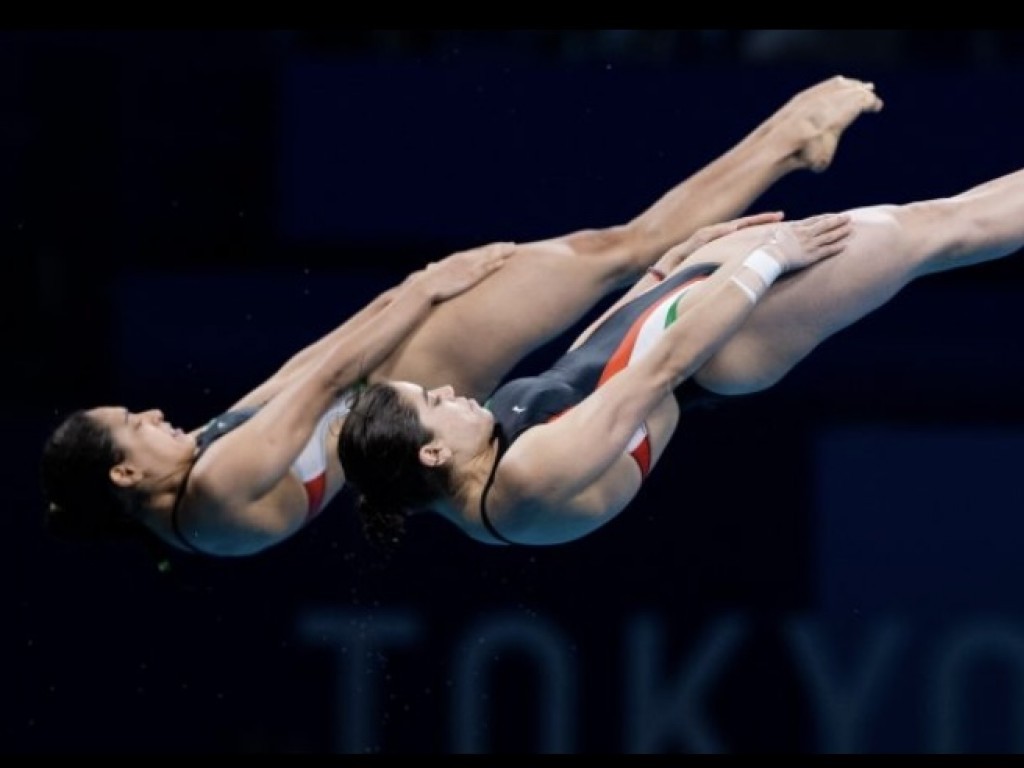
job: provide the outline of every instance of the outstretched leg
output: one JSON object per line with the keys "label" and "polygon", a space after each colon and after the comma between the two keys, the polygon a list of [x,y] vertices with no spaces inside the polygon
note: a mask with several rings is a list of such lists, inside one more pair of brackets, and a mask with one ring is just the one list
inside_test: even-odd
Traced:
{"label": "outstretched leg", "polygon": [[[695,379],[704,386],[721,394],[744,394],[773,385],[823,341],[886,303],[911,281],[925,275],[973,265],[1011,255],[1024,248],[1024,169],[978,186],[955,196],[901,205],[885,205],[853,209],[855,232],[844,252],[778,282],[754,310],[741,330],[705,365]],[[691,258],[716,261],[734,249],[751,247],[757,231],[740,231],[707,245]]]}
{"label": "outstretched leg", "polygon": [[450,384],[463,393],[483,400],[523,357],[571,327],[604,296],[633,282],[661,254],[705,225],[737,216],[779,178],[800,168],[820,172],[831,164],[840,135],[861,113],[878,111],[882,105],[869,83],[836,76],[798,93],[728,152],[666,193],[630,223],[608,229],[579,231],[563,237],[520,245],[512,259],[493,277],[436,309],[422,326],[375,374],[382,377],[415,381],[428,388]]}

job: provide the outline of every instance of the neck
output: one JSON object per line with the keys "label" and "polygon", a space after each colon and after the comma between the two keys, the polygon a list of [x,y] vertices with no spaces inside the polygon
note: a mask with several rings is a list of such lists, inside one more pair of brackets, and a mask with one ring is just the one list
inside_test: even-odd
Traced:
{"label": "neck", "polygon": [[487,442],[485,446],[466,462],[464,470],[459,473],[458,488],[455,498],[451,502],[451,506],[460,508],[464,510],[470,510],[478,508],[481,495],[496,469],[501,456],[501,442],[496,436]]}
{"label": "neck", "polygon": [[184,493],[183,485],[186,480],[190,464],[179,468],[173,472],[154,481],[154,488],[150,491],[148,499],[141,512],[141,521],[152,529],[162,529],[168,526],[173,509],[178,500],[179,493]]}

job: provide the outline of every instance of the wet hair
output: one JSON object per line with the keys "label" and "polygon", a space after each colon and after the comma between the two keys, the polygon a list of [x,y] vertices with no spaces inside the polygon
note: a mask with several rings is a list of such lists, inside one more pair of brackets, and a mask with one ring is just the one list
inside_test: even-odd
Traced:
{"label": "wet hair", "polygon": [[82,410],[77,410],[68,415],[50,434],[43,447],[41,466],[41,479],[44,497],[44,527],[53,535],[62,539],[80,541],[115,540],[137,540],[148,543],[154,537],[138,521],[135,512],[144,500],[139,492],[117,488],[109,476],[110,469],[124,459],[125,453],[115,444],[110,430]]}
{"label": "wet hair", "polygon": [[343,425],[338,444],[338,457],[348,481],[358,495],[357,507],[364,535],[377,550],[390,552],[400,543],[408,513],[454,492],[453,475],[448,467],[427,467],[419,460],[419,449],[435,437],[430,430],[423,426],[414,407],[402,399],[397,389],[387,383],[374,383],[359,392]]}

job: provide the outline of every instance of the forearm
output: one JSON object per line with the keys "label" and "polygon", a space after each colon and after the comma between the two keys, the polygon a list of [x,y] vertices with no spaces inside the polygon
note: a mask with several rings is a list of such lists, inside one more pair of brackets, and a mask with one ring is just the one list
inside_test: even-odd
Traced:
{"label": "forearm", "polygon": [[[567,455],[575,457],[589,456],[579,466],[603,467],[612,462],[639,427],[676,387],[699,370],[742,326],[770,283],[746,265],[750,255],[741,251],[741,256],[730,260],[681,299],[677,307],[679,314],[672,324],[663,327],[660,312],[655,311],[641,333],[652,331],[661,335],[647,351],[631,360],[625,368],[610,378],[579,405],[559,420],[565,431],[563,441],[576,440]],[[591,480],[590,476],[582,478],[581,485],[585,487]],[[549,456],[545,461],[554,461],[557,457]],[[743,287],[733,277],[744,281]]]}
{"label": "forearm", "polygon": [[[344,341],[352,338],[359,339],[368,333],[372,335],[383,313],[403,301],[405,309],[414,305],[417,321],[422,307],[422,301],[425,297],[430,305],[447,299],[467,289],[500,267],[515,250],[515,244],[508,242],[494,242],[482,246],[454,253],[409,275],[398,285],[381,294],[369,305],[354,315],[340,327],[294,357],[282,371],[287,374],[314,362]],[[394,349],[396,343],[386,341],[389,351]],[[461,277],[452,282],[452,276]]]}
{"label": "forearm", "polygon": [[659,364],[666,387],[673,389],[692,375],[739,330],[753,309],[775,281],[785,270],[785,259],[777,245],[765,243],[750,251],[739,251],[729,257],[700,285],[695,288],[690,301],[681,300],[676,320],[666,330],[658,346],[665,358]]}
{"label": "forearm", "polygon": [[245,430],[243,446],[232,449],[235,454],[220,458],[231,470],[230,477],[244,478],[253,498],[258,498],[286,472],[309,439],[315,424],[343,392],[355,384],[382,361],[428,313],[436,298],[426,287],[418,286],[399,292],[392,301],[362,333],[346,333],[339,336],[315,359],[299,371],[284,378],[278,391],[263,401],[264,405],[239,431]]}
{"label": "forearm", "polygon": [[369,304],[332,331],[294,355],[278,368],[272,376],[237,400],[230,406],[229,410],[263,405],[295,381],[300,379],[315,363],[323,358],[332,349],[344,345],[346,339],[357,334],[390,305],[399,289],[391,289],[380,295]]}
{"label": "forearm", "polygon": [[669,249],[651,266],[634,283],[605,313],[599,322],[603,322],[605,318],[676,272],[689,256],[710,242],[747,227],[782,221],[782,214],[778,212],[765,212],[703,227],[690,237]]}
{"label": "forearm", "polygon": [[279,375],[288,376],[327,353],[331,348],[337,346],[344,338],[361,332],[373,320],[391,304],[401,287],[390,289],[379,295],[368,304],[337,327],[290,358],[278,371]]}
{"label": "forearm", "polygon": [[422,286],[409,284],[397,290],[389,303],[374,315],[373,322],[363,324],[339,336],[335,342],[327,346],[313,365],[313,375],[321,378],[330,389],[339,391],[364,378],[387,358],[425,318],[436,303],[436,297]]}
{"label": "forearm", "polygon": [[755,278],[749,276],[749,269],[737,266],[730,269],[723,266],[719,279],[708,285],[703,296],[681,312],[659,343],[662,358],[658,363],[659,373],[656,380],[669,392],[693,375],[740,329],[763,294],[763,290],[751,290],[745,287],[751,284],[756,285]]}

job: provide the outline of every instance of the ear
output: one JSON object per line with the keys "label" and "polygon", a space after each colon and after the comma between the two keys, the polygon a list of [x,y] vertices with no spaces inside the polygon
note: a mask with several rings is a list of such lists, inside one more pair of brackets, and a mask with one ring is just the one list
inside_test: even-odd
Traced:
{"label": "ear", "polygon": [[422,464],[428,467],[438,467],[444,465],[451,459],[452,453],[450,449],[442,443],[438,441],[433,441],[419,448],[419,458]]}
{"label": "ear", "polygon": [[123,488],[129,488],[135,485],[140,479],[140,473],[131,465],[123,462],[112,467],[109,471],[109,475],[112,482],[117,486]]}

